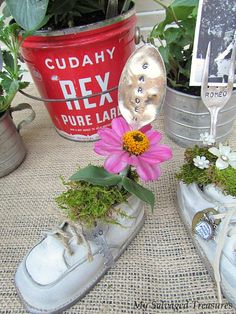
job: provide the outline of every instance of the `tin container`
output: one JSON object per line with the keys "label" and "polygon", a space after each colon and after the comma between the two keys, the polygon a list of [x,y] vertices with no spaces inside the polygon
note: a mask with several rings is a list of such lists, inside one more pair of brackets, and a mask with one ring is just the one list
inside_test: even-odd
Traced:
{"label": "tin container", "polygon": [[[119,115],[117,99],[117,89],[121,73],[126,61],[135,48],[135,43],[134,39],[136,20],[134,6],[127,12],[114,18],[99,22],[83,26],[58,31],[48,32],[41,31],[36,33],[38,35],[27,37],[22,44],[22,55],[30,71],[34,81],[42,98],[53,99],[64,99],[80,97],[85,97],[84,99],[64,102],[46,102],[45,104],[55,127],[58,133],[66,138],[77,141],[84,141],[95,140],[98,138],[97,131],[102,127],[110,126],[112,119]],[[85,98],[88,96],[101,93],[96,97]],[[110,89],[114,89],[111,91],[105,92]]]}
{"label": "tin container", "polygon": [[[210,116],[209,112],[203,103],[200,97],[188,95],[189,94],[182,93],[168,87],[167,90],[164,106],[164,126],[166,134],[175,142],[182,147],[189,147],[203,144],[200,140],[200,134],[206,132],[210,133]],[[233,92],[229,101],[225,107],[219,112],[217,125],[216,142],[224,142],[229,136],[233,128],[236,115],[236,92]]]}
{"label": "tin container", "polygon": [[[19,104],[18,106],[11,108],[3,114],[0,118],[0,178],[8,174],[17,168],[21,164],[24,159],[26,155],[26,149],[23,142],[22,138],[19,133],[19,130],[26,124],[30,123],[35,118],[35,114],[33,110],[30,105],[26,104]],[[12,117],[12,113],[15,111],[25,110],[23,109],[30,109],[31,113],[25,120],[23,120],[16,126],[13,121]]]}

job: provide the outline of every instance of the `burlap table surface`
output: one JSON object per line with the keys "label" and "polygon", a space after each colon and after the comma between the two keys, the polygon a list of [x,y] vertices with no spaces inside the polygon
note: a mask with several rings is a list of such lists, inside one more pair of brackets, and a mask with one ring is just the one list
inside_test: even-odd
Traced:
{"label": "burlap table surface", "polygon": [[[147,218],[144,227],[115,265],[89,293],[79,302],[64,313],[172,313],[176,312],[193,313],[235,313],[232,309],[217,310],[213,309],[203,309],[206,304],[212,303],[217,304],[215,285],[198,255],[179,217],[176,202],[176,190],[177,182],[175,178],[175,173],[182,164],[184,149],[179,147],[164,135],[162,142],[170,145],[173,149],[174,156],[172,160],[162,166],[163,176],[157,181],[148,183],[147,187],[154,192],[156,200],[154,213],[146,206]],[[15,104],[27,101],[31,103],[36,113],[36,119],[32,124],[24,128],[21,133],[28,152],[25,160],[20,167],[6,177],[0,179],[0,262],[0,313],[26,313],[17,295],[14,285],[14,274],[18,264],[27,252],[41,237],[44,230],[52,228],[59,224],[64,218],[62,214],[55,206],[54,197],[64,190],[59,178],[61,175],[68,177],[73,174],[79,164],[82,168],[89,163],[102,164],[104,159],[93,152],[93,142],[74,142],[60,137],[56,132],[43,103],[27,99],[19,94],[15,100]],[[161,115],[153,125],[163,133],[163,118]],[[15,113],[15,121],[19,120],[28,113]],[[235,131],[230,142],[236,149]],[[28,90],[31,94],[36,94],[33,84]],[[175,307],[182,307],[179,311]]]}

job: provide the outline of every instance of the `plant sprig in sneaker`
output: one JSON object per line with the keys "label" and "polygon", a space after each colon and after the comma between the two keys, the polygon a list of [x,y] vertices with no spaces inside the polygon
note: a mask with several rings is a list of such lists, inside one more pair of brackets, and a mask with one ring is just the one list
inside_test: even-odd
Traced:
{"label": "plant sprig in sneaker", "polygon": [[224,145],[221,143],[216,147],[200,147],[196,145],[192,148],[187,148],[185,152],[185,164],[181,167],[179,172],[176,175],[177,179],[182,181],[187,184],[196,183],[196,184],[205,186],[209,184],[214,184],[227,194],[234,196],[236,196],[236,152],[232,151],[229,145]]}
{"label": "plant sprig in sneaker", "polygon": [[80,169],[70,177],[68,183],[63,179],[63,183],[68,189],[56,198],[57,203],[65,212],[70,219],[89,225],[95,224],[99,221],[117,223],[113,218],[112,213],[123,215],[122,211],[113,208],[114,206],[127,200],[128,196],[134,195],[142,201],[147,203],[153,211],[155,199],[154,194],[149,190],[138,182],[139,178],[144,181],[150,181],[158,179],[161,175],[160,164],[172,158],[172,150],[167,146],[159,143],[162,137],[160,133],[152,129],[151,125],[147,125],[138,130],[133,130],[129,124],[121,117],[112,120],[112,128],[103,128],[98,131],[101,139],[94,144],[94,151],[98,154],[106,157],[103,167],[91,165]]}

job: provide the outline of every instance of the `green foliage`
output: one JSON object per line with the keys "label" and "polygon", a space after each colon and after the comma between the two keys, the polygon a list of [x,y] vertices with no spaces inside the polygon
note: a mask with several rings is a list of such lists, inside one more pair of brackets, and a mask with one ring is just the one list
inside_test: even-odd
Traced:
{"label": "green foliage", "polygon": [[197,12],[198,0],[174,0],[169,6],[165,6],[160,0],[153,0],[162,6],[165,10],[166,15],[165,20],[160,23],[155,25],[150,35],[149,39],[154,45],[157,39],[160,45],[159,50],[163,58],[167,71],[168,85],[173,88],[190,94],[199,94],[199,88],[191,87],[189,86],[190,72],[192,56],[194,37]]}
{"label": "green foliage", "polygon": [[56,201],[59,207],[66,213],[67,217],[73,221],[79,221],[89,227],[95,226],[94,225],[99,222],[103,222],[116,223],[116,221],[113,217],[114,212],[121,215],[126,215],[118,209],[115,209],[114,206],[118,204],[126,201],[128,194],[126,190],[122,188],[117,188],[117,186],[102,186],[94,185],[85,181],[71,181],[67,182],[63,180],[63,184],[66,186],[67,190],[57,197]]}
{"label": "green foliage", "polygon": [[[185,154],[185,164],[181,167],[179,172],[176,174],[176,178],[182,181],[187,184],[190,184],[194,182],[200,185],[214,184],[222,189],[224,192],[233,196],[236,196],[236,170],[230,166],[224,170],[220,170],[216,168],[215,164],[217,157],[209,152],[207,147],[200,147],[196,145],[194,148],[190,148],[186,149]],[[195,166],[193,160],[196,156],[205,156],[207,160],[211,162],[209,168],[205,169],[200,169]]]}
{"label": "green foliage", "polygon": [[0,69],[0,114],[6,111],[10,106],[12,101],[16,94],[19,89],[25,88],[29,83],[21,81],[23,72],[18,62],[20,43],[18,39],[19,26],[15,23],[6,26],[4,23],[4,19],[2,16],[0,19],[0,41],[5,45],[7,50],[2,51],[2,66]]}
{"label": "green foliage", "polygon": [[236,169],[232,168],[233,167],[229,167],[223,170],[220,170],[216,168],[213,174],[212,173],[213,181],[216,184],[223,190],[228,194],[233,195],[231,196],[236,196]]}
{"label": "green foliage", "polygon": [[75,173],[75,174],[70,177],[70,180],[75,181],[84,181],[88,182],[92,184],[95,184],[103,186],[113,186],[119,184],[123,178],[119,175],[114,175],[106,171],[104,168],[91,165],[90,165],[85,168],[81,169]]}
{"label": "green foliage", "polygon": [[122,181],[122,185],[125,189],[127,191],[131,194],[133,194],[135,195],[143,201],[149,204],[149,206],[150,204],[152,211],[154,207],[154,203],[155,199],[153,193],[149,190],[140,185],[136,182],[135,181],[130,179],[127,177],[123,177]]}
{"label": "green foliage", "polygon": [[122,175],[112,174],[106,171],[103,167],[99,167],[91,165],[79,170],[73,175],[70,178],[71,181],[84,181],[88,183],[96,185],[105,187],[110,186],[114,186],[118,189],[123,188],[127,192],[135,195],[143,201],[149,204],[153,210],[154,204],[154,196],[152,192],[143,187],[137,183],[137,177],[135,172],[129,170],[126,177],[126,173]]}
{"label": "green foliage", "polygon": [[184,164],[181,168],[180,172],[176,175],[177,179],[182,181],[187,184],[190,184],[194,182],[201,185],[206,185],[212,183],[211,180],[208,175],[208,171],[205,169],[203,170],[196,167],[192,164]]}
{"label": "green foliage", "polygon": [[200,147],[197,145],[196,145],[192,148],[187,148],[185,151],[185,159],[189,164],[193,164],[193,158],[195,158],[197,156],[205,156],[207,160],[208,160],[213,163],[217,160],[217,156],[216,156],[209,152],[209,148],[207,147]]}
{"label": "green foliage", "polygon": [[[5,0],[7,7],[6,13],[10,12],[10,13],[18,24],[24,29],[28,31],[36,30],[42,27],[52,29],[59,29],[92,23],[100,20],[104,20],[108,4],[108,0],[63,0],[29,0]],[[118,7],[120,12],[125,2],[124,0],[118,0]],[[124,6],[128,9],[131,1],[127,1],[128,5]]]}
{"label": "green foliage", "polygon": [[49,0],[43,0],[37,1],[39,0],[24,1],[6,0],[6,3],[9,10],[11,14],[14,18],[17,24],[23,28],[24,29],[29,30],[37,28],[37,26],[41,24],[45,17],[48,5]]}

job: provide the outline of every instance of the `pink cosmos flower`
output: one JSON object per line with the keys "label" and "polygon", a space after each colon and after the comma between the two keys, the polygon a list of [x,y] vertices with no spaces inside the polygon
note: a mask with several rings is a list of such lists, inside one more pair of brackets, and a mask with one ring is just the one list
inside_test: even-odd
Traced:
{"label": "pink cosmos flower", "polygon": [[98,131],[98,133],[101,139],[95,143],[94,149],[96,153],[107,157],[104,164],[104,168],[111,173],[120,173],[129,165],[135,167],[137,172],[141,179],[145,181],[154,180],[160,177],[161,173],[159,164],[172,158],[172,150],[167,146],[158,144],[162,137],[160,133],[152,129],[151,125],[144,126],[139,130],[133,130],[129,124],[121,117],[112,120],[112,128],[103,128]]}

